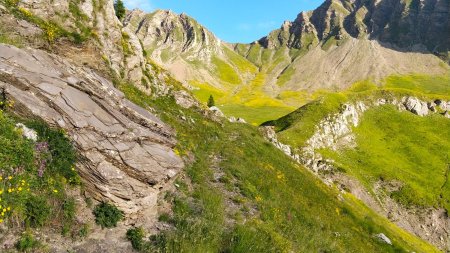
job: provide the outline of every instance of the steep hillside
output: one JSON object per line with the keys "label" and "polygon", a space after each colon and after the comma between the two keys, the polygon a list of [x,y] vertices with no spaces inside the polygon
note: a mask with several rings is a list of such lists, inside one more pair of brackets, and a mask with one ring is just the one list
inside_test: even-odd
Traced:
{"label": "steep hillside", "polygon": [[[38,218],[39,226],[16,222],[21,213],[21,203],[16,203],[3,221],[7,226],[1,228],[0,239],[4,249],[46,250],[85,252],[130,252],[130,245],[123,241],[125,234],[141,251],[212,252],[225,251],[242,252],[273,252],[335,251],[396,252],[401,251],[438,252],[433,246],[405,232],[372,211],[349,194],[342,194],[320,182],[316,177],[264,140],[254,126],[231,123],[195,105],[177,104],[178,94],[152,98],[135,85],[124,82],[118,86],[124,93],[119,92],[111,83],[88,68],[76,67],[61,57],[39,50],[0,45],[0,84],[8,106],[8,114],[38,119],[62,130],[57,131],[71,140],[78,153],[75,167],[70,167],[73,157],[59,168],[80,176],[84,195],[116,205],[125,217],[118,227],[104,230],[95,224],[91,204],[75,189],[66,188],[63,179],[45,181],[38,203],[26,204],[35,197],[24,195],[23,205],[33,211],[24,215],[32,221]],[[25,146],[24,152],[30,152],[32,141],[24,141],[12,124],[7,122],[7,131],[1,133],[0,140],[11,140]],[[52,219],[42,213],[49,209],[53,214],[68,207],[66,203],[59,208],[63,190],[76,199],[68,211]],[[28,173],[33,176],[26,180],[35,180],[37,169],[30,159]],[[148,231],[155,234],[148,240],[143,240],[143,234],[129,231]],[[20,178],[6,182],[5,187],[23,183]],[[49,222],[61,225],[76,224],[73,231],[62,228]],[[174,148],[173,133],[168,124],[177,132],[178,142]],[[12,203],[12,194],[9,189],[4,203]],[[185,172],[180,171],[182,165],[180,156],[187,165]],[[3,148],[0,155],[12,155]],[[33,129],[41,129],[33,124],[26,124]],[[49,138],[50,143],[62,143]],[[56,207],[45,207],[50,202]],[[28,231],[20,238],[21,231]],[[16,159],[19,165],[25,161]],[[104,219],[110,219],[111,211]],[[58,174],[48,174],[49,178]],[[57,153],[71,154],[67,151]]]}
{"label": "steep hillside", "polygon": [[447,176],[448,172],[449,142],[447,137],[450,126],[449,78],[434,78],[422,76],[412,76],[408,78],[393,77],[386,79],[384,88],[379,90],[371,82],[360,83],[345,93],[329,94],[322,99],[306,105],[294,112],[278,120],[266,123],[265,126],[273,126],[277,133],[279,142],[272,136],[274,143],[280,148],[316,173],[326,182],[354,194],[372,208],[404,228],[429,241],[443,249],[448,250],[448,232],[446,228],[450,222],[448,216],[449,204]]}
{"label": "steep hillside", "polygon": [[204,113],[195,108],[188,109],[177,106],[171,97],[152,99],[130,85],[126,85],[121,87],[129,99],[142,106],[150,105],[159,112],[163,120],[176,128],[179,138],[178,151],[188,162],[185,176],[176,181],[177,192],[167,195],[167,199],[174,205],[173,211],[161,216],[160,219],[173,226],[152,238],[153,244],[146,244],[141,247],[143,252],[167,251],[172,252],[314,252],[322,251],[343,252],[432,252],[437,251],[397,228],[378,216],[351,195],[326,186],[311,173],[268,143],[253,126],[231,123],[224,118],[210,117],[204,119]]}
{"label": "steep hillside", "polygon": [[152,63],[144,55],[139,39],[118,20],[115,14],[112,1],[96,0],[81,1],[77,0],[65,0],[55,3],[51,0],[28,1],[24,0],[0,0],[0,21],[2,25],[0,29],[0,42],[15,45],[21,47],[27,47],[38,48],[53,52],[70,59],[72,64],[79,66],[88,66],[115,80],[124,79],[141,85],[140,88],[148,93],[154,92],[163,94],[167,88],[152,77],[156,74]]}

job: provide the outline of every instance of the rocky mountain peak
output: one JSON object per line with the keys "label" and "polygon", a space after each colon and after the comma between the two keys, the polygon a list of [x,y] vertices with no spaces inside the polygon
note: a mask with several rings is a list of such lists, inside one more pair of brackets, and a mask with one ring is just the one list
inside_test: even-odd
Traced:
{"label": "rocky mountain peak", "polygon": [[443,0],[414,0],[410,1],[398,0],[380,0],[376,1],[354,0],[327,0],[314,11],[300,13],[292,25],[288,26],[288,22],[283,23],[282,28],[272,32],[258,42],[268,48],[276,48],[282,46],[299,49],[305,46],[300,40],[308,34],[317,36],[318,42],[324,43],[330,39],[340,40],[347,37],[360,38],[367,38],[390,44],[395,47],[416,51],[418,49],[431,51],[435,53],[447,55],[448,49],[448,40],[450,31],[449,18],[449,1]]}
{"label": "rocky mountain peak", "polygon": [[[215,35],[186,14],[177,14],[169,10],[158,10],[150,14],[146,14],[141,11],[135,10],[128,13],[124,21],[124,25],[133,31],[141,40],[144,46],[152,55],[153,59],[160,59],[163,63],[173,56],[177,56],[180,52],[192,54],[198,59],[208,60],[211,54],[221,54],[220,48],[221,42]],[[176,51],[176,54],[168,54],[169,51]]]}
{"label": "rocky mountain peak", "polygon": [[292,22],[288,21],[284,21],[283,25],[282,25],[281,29],[287,31],[292,27]]}

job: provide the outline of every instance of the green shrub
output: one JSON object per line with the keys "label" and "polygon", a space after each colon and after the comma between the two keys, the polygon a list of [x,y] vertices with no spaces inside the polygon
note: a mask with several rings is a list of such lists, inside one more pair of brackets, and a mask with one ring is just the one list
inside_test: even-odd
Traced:
{"label": "green shrub", "polygon": [[145,235],[144,230],[140,227],[136,228],[132,228],[127,231],[126,235],[127,239],[131,242],[132,246],[135,250],[141,251],[145,248],[145,244],[144,239]]}
{"label": "green shrub", "polygon": [[51,209],[47,202],[46,198],[37,196],[30,196],[27,201],[25,205],[26,222],[29,226],[34,227],[42,227],[48,219],[50,214]]}
{"label": "green shrub", "polygon": [[78,6],[79,3],[76,3],[78,2],[73,0],[69,2],[69,12],[77,19],[75,20],[89,21],[89,17],[85,14],[83,12]]}
{"label": "green shrub", "polygon": [[116,227],[118,222],[123,219],[123,212],[120,210],[115,206],[108,203],[102,202],[102,203],[96,206],[93,212],[96,218],[96,223],[104,228],[106,227],[107,228]]}
{"label": "green shrub", "polygon": [[87,224],[83,224],[78,232],[78,236],[81,238],[83,238],[87,237],[87,236],[89,232],[89,225]]}
{"label": "green shrub", "polygon": [[151,249],[153,248],[160,249],[163,251],[161,252],[166,252],[165,249],[168,242],[166,234],[158,234],[154,235],[151,235],[150,238],[149,237],[152,246]]}
{"label": "green shrub", "polygon": [[158,218],[158,221],[168,223],[171,221],[171,218],[169,214],[165,213],[161,214]]}
{"label": "green shrub", "polygon": [[15,245],[16,249],[21,252],[34,252],[34,250],[40,246],[40,245],[39,241],[36,240],[31,233],[25,232],[17,242]]}

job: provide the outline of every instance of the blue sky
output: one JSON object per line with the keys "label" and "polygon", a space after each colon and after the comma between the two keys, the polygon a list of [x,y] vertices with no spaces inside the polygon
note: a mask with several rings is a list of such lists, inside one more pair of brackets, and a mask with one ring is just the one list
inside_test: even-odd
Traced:
{"label": "blue sky", "polygon": [[324,0],[228,0],[123,0],[128,9],[138,8],[150,12],[156,9],[170,9],[177,13],[183,12],[196,19],[223,40],[229,42],[240,42],[247,43],[252,42],[266,35],[272,30],[279,28],[285,20],[294,20],[300,11],[316,9]]}

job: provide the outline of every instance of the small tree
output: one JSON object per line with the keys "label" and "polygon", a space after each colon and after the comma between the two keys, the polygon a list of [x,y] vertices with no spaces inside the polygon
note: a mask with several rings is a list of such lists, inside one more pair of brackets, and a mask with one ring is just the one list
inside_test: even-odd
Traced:
{"label": "small tree", "polygon": [[210,107],[211,107],[215,106],[215,102],[213,97],[211,94],[208,100],[207,106]]}
{"label": "small tree", "polygon": [[122,0],[115,0],[114,5],[115,13],[119,20],[122,20],[124,17],[126,13],[126,10],[124,4]]}

